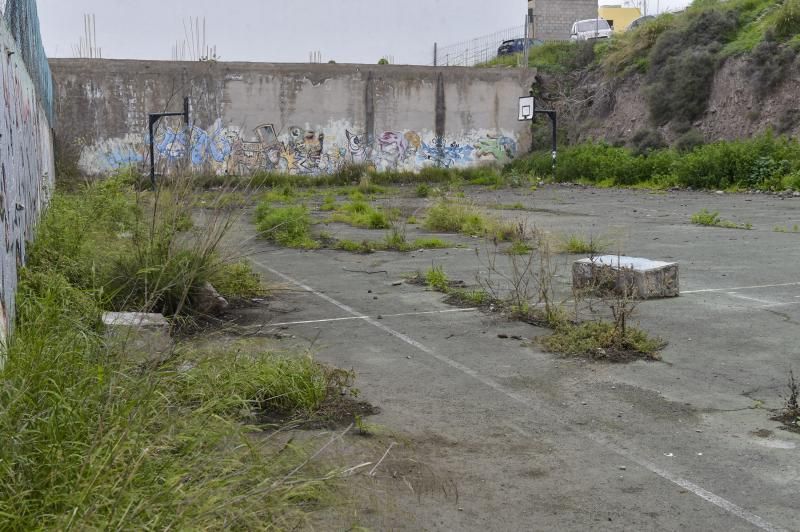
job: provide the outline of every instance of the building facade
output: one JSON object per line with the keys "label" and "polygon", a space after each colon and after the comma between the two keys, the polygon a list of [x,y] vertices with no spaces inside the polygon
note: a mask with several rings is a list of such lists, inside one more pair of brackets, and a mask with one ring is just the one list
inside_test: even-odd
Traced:
{"label": "building facade", "polygon": [[610,25],[615,32],[624,32],[632,22],[642,16],[640,9],[636,7],[608,6],[599,6],[599,17],[608,21]]}
{"label": "building facade", "polygon": [[570,36],[570,31],[573,23],[578,20],[596,18],[598,14],[598,5],[597,0],[528,0],[529,15],[532,20],[531,26],[532,38],[544,40],[568,40]]}

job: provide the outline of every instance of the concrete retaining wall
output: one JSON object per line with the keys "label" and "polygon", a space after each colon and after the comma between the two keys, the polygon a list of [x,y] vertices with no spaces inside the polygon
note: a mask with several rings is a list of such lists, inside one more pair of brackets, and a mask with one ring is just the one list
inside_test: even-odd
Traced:
{"label": "concrete retaining wall", "polygon": [[78,148],[80,170],[89,175],[102,175],[129,164],[147,166],[147,113],[167,110],[180,111],[184,95],[191,98],[192,122],[186,128],[180,118],[163,119],[156,134],[156,160],[160,173],[182,168],[198,172],[222,174],[246,174],[261,170],[280,171],[295,174],[317,174],[331,172],[348,163],[370,163],[378,169],[418,170],[424,166],[461,167],[513,158],[529,145],[529,124],[517,122],[517,97],[527,94],[536,72],[518,69],[488,69],[358,65],[171,62],[112,60],[59,59],[50,61],[55,80],[57,141]]}
{"label": "concrete retaining wall", "polygon": [[0,95],[0,222],[2,226],[2,246],[0,250],[0,266],[2,270],[0,283],[0,343],[4,342],[14,316],[18,269],[25,262],[27,242],[33,240],[35,226],[53,188],[54,166],[51,131],[45,112],[38,100],[33,82],[23,62],[15,41],[5,23],[0,19],[0,76],[2,80],[2,91]]}

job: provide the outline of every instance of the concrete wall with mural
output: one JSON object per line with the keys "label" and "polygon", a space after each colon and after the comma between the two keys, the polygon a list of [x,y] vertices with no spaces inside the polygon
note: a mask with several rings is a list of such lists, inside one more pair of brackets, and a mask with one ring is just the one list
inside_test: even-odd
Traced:
{"label": "concrete wall with mural", "polygon": [[163,119],[155,135],[157,168],[162,173],[181,170],[220,174],[247,174],[259,171],[278,171],[298,175],[330,173],[348,163],[367,163],[379,170],[418,170],[426,166],[459,167],[510,160],[529,144],[528,124],[517,122],[517,98],[527,93],[535,75],[533,71],[364,65],[157,62],[153,61],[59,59],[50,61],[55,81],[57,142],[70,146],[83,174],[102,175],[128,165],[148,166],[147,113],[181,110],[183,96],[191,97],[191,123],[186,127],[180,118]]}
{"label": "concrete wall with mural", "polygon": [[46,113],[37,96],[34,84],[24,64],[14,39],[5,23],[0,19],[0,76],[2,80],[2,92],[0,96],[0,222],[2,226],[2,239],[0,251],[1,282],[0,289],[0,341],[4,341],[14,316],[18,269],[24,263],[26,254],[26,243],[33,240],[35,226],[53,188],[54,166],[51,131]]}

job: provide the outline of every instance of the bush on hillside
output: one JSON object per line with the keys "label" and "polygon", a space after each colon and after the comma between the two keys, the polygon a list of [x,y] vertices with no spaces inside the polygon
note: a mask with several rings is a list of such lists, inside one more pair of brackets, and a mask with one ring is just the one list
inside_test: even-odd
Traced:
{"label": "bush on hillside", "polygon": [[780,44],[774,40],[771,31],[765,40],[758,44],[753,50],[748,60],[746,71],[753,86],[758,93],[767,93],[778,87],[789,75],[789,68],[798,53],[793,47]]}
{"label": "bush on hillside", "polygon": [[710,9],[691,13],[681,25],[660,34],[652,48],[649,58],[650,66],[645,91],[653,121],[660,126],[674,119],[693,121],[702,115],[706,109],[718,63],[718,54],[724,44],[734,37],[738,22],[735,12],[716,9]]}
{"label": "bush on hillside", "polygon": [[666,147],[667,144],[661,132],[656,129],[645,128],[637,131],[631,138],[631,144],[636,154],[646,154],[659,149]]}
{"label": "bush on hillside", "polygon": [[[579,181],[622,186],[649,183],[655,186],[671,186],[676,185],[710,189],[737,187],[772,189],[784,188],[789,177],[800,170],[800,141],[783,137],[776,137],[769,133],[752,139],[736,141],[723,141],[702,145],[695,145],[692,151],[683,153],[676,149],[666,148],[652,151],[646,154],[638,154],[628,148],[612,146],[600,143],[589,143],[569,147],[559,151],[557,181]],[[524,168],[537,175],[546,176],[550,171],[550,153],[541,152],[516,163],[517,170]]]}

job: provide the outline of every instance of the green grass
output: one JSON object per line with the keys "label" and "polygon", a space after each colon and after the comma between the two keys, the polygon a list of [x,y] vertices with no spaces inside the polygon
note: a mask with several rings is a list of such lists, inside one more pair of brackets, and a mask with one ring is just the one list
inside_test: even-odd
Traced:
{"label": "green grass", "polygon": [[394,251],[407,252],[422,249],[443,249],[455,246],[439,238],[421,238],[408,242],[406,239],[390,232],[384,240],[364,240],[360,242],[345,239],[336,241],[333,248],[354,253],[360,253],[364,254],[379,251]]}
{"label": "green grass", "polygon": [[[311,453],[300,444],[273,445],[253,424],[265,416],[306,416],[315,412],[331,393],[339,394],[342,376],[304,356],[266,352],[244,353],[237,348],[199,352],[180,348],[165,363],[143,367],[132,364],[128,345],[106,342],[100,322],[101,312],[111,301],[104,272],[116,272],[115,262],[130,253],[138,226],[135,200],[127,187],[113,180],[86,187],[74,195],[58,193],[39,227],[40,235],[21,274],[17,296],[16,329],[7,344],[0,376],[0,512],[4,530],[217,529],[305,528],[310,512],[334,500],[334,471],[307,462]],[[241,262],[220,271],[219,283],[229,292],[241,293],[256,287],[256,277],[247,265]],[[202,253],[190,247],[184,253]]]}
{"label": "green grass", "polygon": [[774,232],[789,233],[789,232],[793,233],[797,233],[800,232],[800,225],[796,224],[795,223],[792,227],[776,225],[773,229]]}
{"label": "green grass", "polygon": [[365,240],[358,242],[346,239],[340,240],[335,243],[334,248],[337,249],[353,253],[360,253],[365,254],[372,253],[380,248],[380,242]]}
{"label": "green grass", "polygon": [[341,206],[332,214],[331,221],[343,223],[356,227],[372,229],[386,229],[390,227],[390,213],[382,209],[377,209],[363,199],[354,199],[354,200]]}
{"label": "green grass", "polygon": [[285,246],[306,249],[313,249],[318,247],[318,243],[312,239],[310,232],[311,224],[311,218],[306,206],[298,205],[282,207],[274,207],[268,201],[264,201],[256,208],[256,228],[260,235],[269,240]]}
{"label": "green grass", "polygon": [[166,180],[157,196],[147,192],[138,192],[122,178],[111,178],[83,185],[70,192],[57,192],[37,230],[37,238],[31,249],[30,268],[37,271],[56,271],[74,286],[97,294],[105,309],[161,312],[168,315],[193,313],[193,296],[207,281],[224,281],[232,259],[221,256],[218,247],[231,223],[231,210],[217,205],[217,213],[210,216],[213,221],[202,230],[192,228],[190,212],[193,201],[190,182]]}
{"label": "green grass", "polygon": [[522,240],[514,240],[506,252],[510,255],[528,255],[534,248]]}
{"label": "green grass", "polygon": [[425,279],[428,286],[438,291],[447,293],[449,289],[449,280],[442,266],[434,266],[427,271],[425,275]]}
{"label": "green grass", "polygon": [[225,263],[218,270],[213,273],[209,279],[211,283],[223,297],[230,298],[252,298],[266,295],[266,291],[262,283],[261,276],[253,271],[251,264],[245,260],[240,260],[236,262]]}
{"label": "green grass", "polygon": [[666,344],[659,338],[652,338],[643,331],[632,327],[626,329],[624,336],[617,331],[612,323],[606,322],[585,322],[577,325],[562,321],[555,329],[554,333],[544,337],[540,340],[545,349],[560,354],[589,356],[593,358],[616,358],[619,351],[624,351],[646,358],[658,360],[659,356],[658,352]]}
{"label": "green grass", "polygon": [[448,296],[450,297],[450,301],[462,305],[466,305],[480,307],[489,304],[493,299],[490,294],[483,290],[477,289],[453,289],[448,291]]}
{"label": "green grass", "polygon": [[490,223],[487,217],[478,211],[478,209],[469,203],[452,201],[443,199],[428,210],[424,225],[427,230],[454,233],[461,233],[469,235],[483,235],[488,230]]}
{"label": "green grass", "polygon": [[413,240],[411,247],[413,249],[444,249],[454,247],[454,245],[442,239],[435,237],[424,237]]}
{"label": "green grass", "polygon": [[716,210],[712,212],[705,209],[703,209],[691,215],[691,223],[704,226],[710,226],[733,229],[743,229],[748,230],[752,229],[752,225],[748,223],[744,224],[740,224],[727,220],[721,219],[719,214]]}
{"label": "green grass", "polygon": [[578,234],[571,234],[566,236],[561,244],[560,249],[563,253],[572,254],[586,254],[593,255],[601,253],[607,248],[607,245],[603,242],[592,237],[588,239]]}

